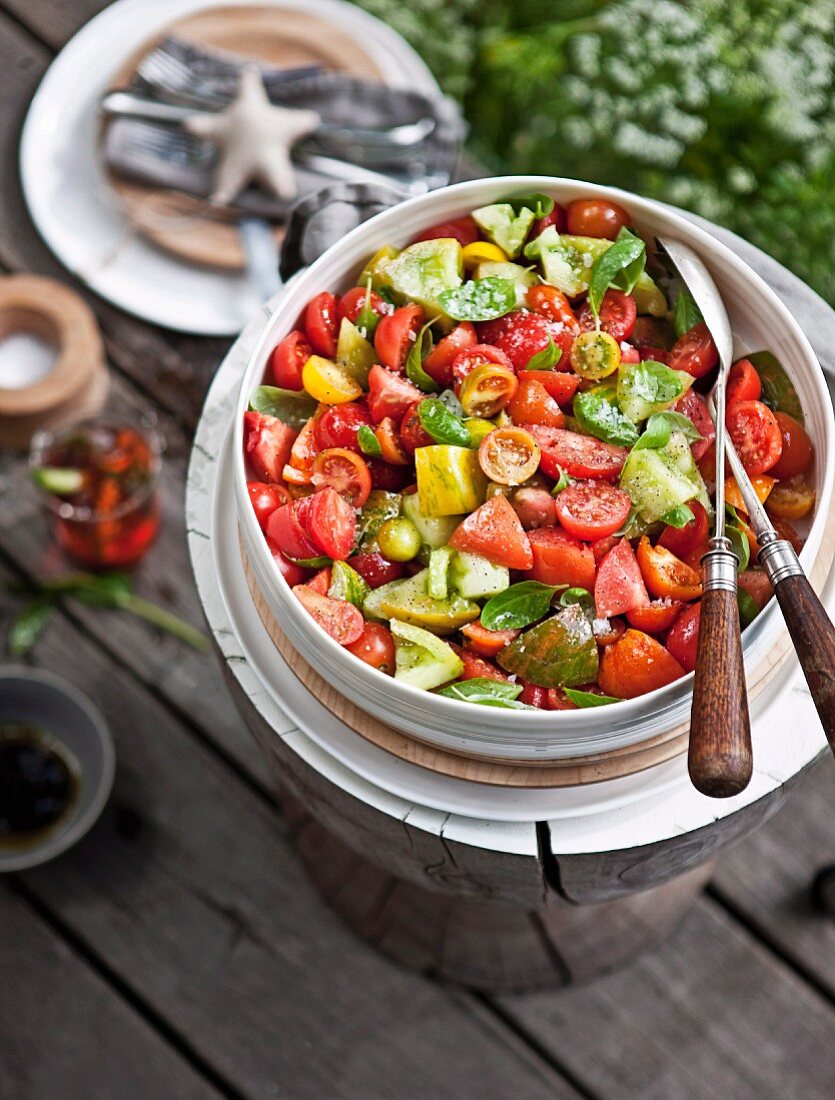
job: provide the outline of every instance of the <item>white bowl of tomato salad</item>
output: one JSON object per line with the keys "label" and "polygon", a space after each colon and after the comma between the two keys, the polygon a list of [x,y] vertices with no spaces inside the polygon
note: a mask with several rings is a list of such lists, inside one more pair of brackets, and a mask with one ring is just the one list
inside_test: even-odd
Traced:
{"label": "white bowl of tomato salad", "polygon": [[[712,522],[714,433],[704,398],[717,362],[716,350],[692,299],[656,254],[655,234],[680,238],[702,255],[718,284],[734,327],[736,364],[729,379],[728,428],[767,508],[808,568],[817,554],[833,488],[833,414],[820,366],[796,321],[772,290],[728,248],[671,209],[627,192],[553,177],[504,177],[461,183],[403,203],[362,224],[294,279],[270,318],[246,368],[234,420],[237,503],[245,547],[270,608],[299,653],[356,706],[390,724],[438,746],[500,758],[555,759],[632,745],[678,724],[688,713],[699,621],[700,568]],[[784,628],[764,575],[756,569],[742,500],[732,479],[726,487],[730,533],[740,562],[740,609],[746,665],[756,667]]]}

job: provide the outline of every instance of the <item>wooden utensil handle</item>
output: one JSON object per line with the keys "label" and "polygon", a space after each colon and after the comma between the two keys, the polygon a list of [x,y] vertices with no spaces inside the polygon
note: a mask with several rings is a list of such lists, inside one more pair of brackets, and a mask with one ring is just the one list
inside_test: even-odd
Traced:
{"label": "wooden utensil handle", "polygon": [[752,775],[752,751],[736,592],[726,588],[705,589],[702,600],[689,741],[688,769],[693,784],[701,793],[713,797],[731,797],[745,789]]}
{"label": "wooden utensil handle", "polygon": [[835,754],[835,627],[805,575],[789,575],[776,583],[775,592],[830,747]]}

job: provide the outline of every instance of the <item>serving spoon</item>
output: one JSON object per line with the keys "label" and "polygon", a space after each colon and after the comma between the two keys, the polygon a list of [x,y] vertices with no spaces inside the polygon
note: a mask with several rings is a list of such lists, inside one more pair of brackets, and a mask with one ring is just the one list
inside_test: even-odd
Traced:
{"label": "serving spoon", "polygon": [[[732,333],[725,308],[713,279],[698,255],[680,242],[671,242],[663,244],[686,283],[700,309],[720,353],[720,378],[714,387],[709,404],[717,432],[717,511],[721,484],[724,498],[724,471],[718,439],[721,425],[724,451],[740,491],[760,549],[757,558],[771,582],[831,750],[835,755],[835,627],[807,578],[794,548],[787,540],[780,538],[757,495],[732,441],[724,431],[725,381],[721,367],[732,355]],[[692,778],[694,763],[701,781],[706,775],[703,753],[709,742],[697,747],[694,761],[692,724],[690,770]],[[701,640],[705,618],[702,610],[698,659],[701,663]],[[708,774],[716,764],[708,764]]]}
{"label": "serving spoon", "polygon": [[729,319],[713,279],[698,255],[680,240],[658,239],[696,302],[719,352],[719,372],[712,391],[712,412],[716,429],[715,524],[708,552],[702,557],[703,587],[689,738],[688,769],[692,783],[701,793],[713,797],[730,797],[743,791],[750,781],[753,766],[749,716],[736,593],[738,560],[725,533],[725,498],[724,469],[726,384],[733,358],[733,337]]}

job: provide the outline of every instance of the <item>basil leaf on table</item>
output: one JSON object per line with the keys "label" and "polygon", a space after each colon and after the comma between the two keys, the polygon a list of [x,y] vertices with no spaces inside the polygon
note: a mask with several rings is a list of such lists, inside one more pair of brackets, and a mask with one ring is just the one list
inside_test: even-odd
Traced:
{"label": "basil leaf on table", "polygon": [[607,399],[606,392],[614,393],[609,386],[605,392],[594,389],[579,393],[575,397],[573,403],[574,416],[583,430],[588,434],[608,443],[628,447],[632,446],[639,440],[639,432],[634,423],[624,415],[614,402]]}
{"label": "basil leaf on table", "polygon": [[531,580],[516,583],[488,600],[482,611],[481,622],[484,627],[491,630],[520,629],[533,623],[548,613],[554,593],[568,586],[550,586]]}
{"label": "basil leaf on table", "polygon": [[660,522],[672,527],[679,529],[683,528],[695,518],[692,509],[685,504],[682,504],[666,513],[660,518]]}
{"label": "basil leaf on table", "polygon": [[736,594],[741,626],[743,629],[752,623],[759,613],[759,608],[750,593],[740,586],[737,590]]}
{"label": "basil leaf on table", "polygon": [[690,293],[686,288],[682,287],[677,296],[674,311],[674,327],[677,338],[681,338],[685,333],[689,331],[696,325],[703,321],[703,316],[698,306]]}
{"label": "basil leaf on table", "polygon": [[623,700],[618,698],[606,695],[599,695],[595,693],[583,691],[565,686],[563,690],[566,696],[580,708],[586,708],[603,706],[618,702]]}
{"label": "basil leaf on table", "polygon": [[431,398],[422,401],[418,407],[418,417],[422,427],[437,443],[465,447],[472,447],[472,436],[464,421],[449,410],[440,399]]}
{"label": "basil leaf on table", "polygon": [[589,280],[588,303],[595,317],[599,316],[600,306],[606,291],[621,277],[622,288],[628,293],[633,289],[643,270],[646,251],[645,242],[625,228],[622,228],[615,242],[593,262]]}
{"label": "basil leaf on table", "polygon": [[440,305],[448,316],[456,320],[474,322],[491,320],[504,316],[516,307],[516,288],[514,282],[509,279],[496,276],[491,276],[486,278],[469,281],[456,288],[443,292],[439,298]]}
{"label": "basil leaf on table", "polygon": [[371,457],[380,457],[382,453],[382,448],[372,428],[366,424],[362,424],[357,431],[357,441],[362,453]]}
{"label": "basil leaf on table", "polygon": [[499,201],[505,202],[512,206],[517,215],[524,209],[529,209],[537,220],[549,215],[554,210],[555,200],[550,195],[537,192],[517,196],[513,196]]}
{"label": "basil leaf on table", "polygon": [[431,330],[431,322],[427,322],[420,331],[406,359],[406,377],[423,392],[436,392],[440,389],[438,385],[427,373],[423,367],[423,361],[431,352],[434,342]]}
{"label": "basil leaf on table", "polygon": [[40,594],[28,603],[13,621],[8,634],[8,649],[11,656],[22,657],[30,651],[42,633],[54,611],[54,598],[48,594]]}
{"label": "basil leaf on table", "polygon": [[693,422],[687,417],[682,414],[673,412],[660,412],[652,414],[648,420],[643,433],[635,444],[633,449],[660,449],[666,446],[673,432],[678,431],[682,432],[690,443],[703,438]]}
{"label": "basil leaf on table", "polygon": [[551,370],[558,363],[562,356],[562,349],[558,347],[549,336],[547,345],[539,351],[531,356],[524,369],[527,370],[540,371]]}
{"label": "basil leaf on table", "polygon": [[318,403],[303,391],[295,391],[267,385],[263,385],[255,388],[250,395],[249,406],[250,410],[273,416],[292,428],[299,429],[303,427],[316,411]]}

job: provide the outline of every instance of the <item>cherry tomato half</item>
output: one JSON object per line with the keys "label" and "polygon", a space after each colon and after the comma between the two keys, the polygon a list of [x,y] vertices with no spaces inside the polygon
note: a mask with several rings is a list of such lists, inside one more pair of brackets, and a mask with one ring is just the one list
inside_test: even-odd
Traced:
{"label": "cherry tomato half", "polygon": [[[691,443],[691,450],[697,462],[704,456],[715,439],[715,427],[706,402],[703,397],[691,388],[677,402],[674,407],[675,411],[689,418],[700,434],[702,438]],[[713,481],[714,475],[712,468],[709,480]]]}
{"label": "cherry tomato half", "polygon": [[[627,619],[630,625],[636,629],[649,634],[660,634],[672,627],[685,605],[682,601],[659,600],[650,602],[647,606],[635,608],[627,612]],[[675,658],[686,668],[680,658],[674,653]]]}
{"label": "cherry tomato half", "polygon": [[[311,496],[295,503],[299,505],[307,505],[307,509],[302,509],[301,522],[320,551],[335,560],[345,560],[352,550],[356,537],[356,517],[353,507],[333,487],[327,486]],[[350,456],[353,452],[344,452]]]}
{"label": "cherry tomato half", "polygon": [[506,367],[492,363],[484,363],[467,375],[461,384],[458,396],[466,416],[484,419],[490,419],[507,406],[514,396],[518,388],[518,381],[512,370]]}
{"label": "cherry tomato half", "polygon": [[735,402],[760,399],[761,394],[761,382],[758,374],[752,363],[747,359],[743,358],[736,362],[730,370],[726,389],[726,407],[730,408]]}
{"label": "cherry tomato half", "polygon": [[272,352],[269,369],[276,386],[287,389],[299,391],[303,389],[302,372],[304,365],[313,353],[311,345],[304,333],[296,329],[282,340]]}
{"label": "cherry tomato half", "polygon": [[569,203],[566,210],[567,231],[570,235],[603,238],[614,240],[622,227],[628,226],[630,219],[628,212],[618,204],[602,199],[579,199]]}
{"label": "cherry tomato half", "polygon": [[[368,290],[364,287],[355,287],[350,290],[340,299],[338,308],[340,318],[345,318],[355,324],[358,317],[364,308],[368,295]],[[372,290],[370,296],[370,309],[380,317],[384,316],[390,310],[385,301]]]}
{"label": "cherry tomato half", "polygon": [[781,456],[783,443],[780,425],[772,411],[760,400],[738,401],[726,413],[726,423],[729,434],[739,454],[740,459],[747,472],[752,475],[765,473],[775,466]]}
{"label": "cherry tomato half", "polygon": [[314,430],[316,441],[320,449],[341,448],[358,451],[357,433],[360,427],[371,423],[370,416],[364,405],[353,403],[329,406],[324,413],[316,419]]}
{"label": "cherry tomato half", "polygon": [[571,365],[575,371],[581,378],[589,380],[599,380],[617,371],[621,360],[620,346],[616,339],[607,332],[592,330],[581,333],[574,341],[570,357]]}
{"label": "cherry tomato half", "polygon": [[394,675],[395,663],[395,648],[393,636],[390,630],[381,623],[373,622],[366,622],[362,633],[358,639],[345,647],[361,660],[380,671],[390,675]]}
{"label": "cherry tomato half", "polygon": [[698,501],[688,501],[688,506],[693,513],[693,519],[681,528],[666,526],[657,543],[679,557],[684,557],[707,540],[709,533],[709,522],[706,510]]}
{"label": "cherry tomato half", "polygon": [[418,411],[422,402],[418,401],[411,405],[405,414],[401,422],[399,431],[401,444],[408,453],[413,454],[417,448],[434,444],[435,440],[424,429],[419,418]]}
{"label": "cherry tomato half", "polygon": [[313,298],[306,308],[304,316],[304,327],[308,340],[316,353],[331,360],[336,355],[339,324],[338,302],[336,296],[329,292],[322,292]]}
{"label": "cherry tomato half", "polygon": [[520,380],[517,392],[507,406],[507,412],[516,425],[540,424],[556,428],[563,427],[565,417],[557,403],[540,380],[536,379],[536,374],[550,372],[522,372],[527,376]]}
{"label": "cherry tomato half", "polygon": [[687,673],[693,671],[696,665],[701,606],[701,602],[687,606],[680,614],[671,628],[666,640],[667,648]]}
{"label": "cherry tomato half", "polygon": [[590,436],[585,436],[569,430],[548,428],[531,424],[530,429],[542,449],[541,467],[543,472],[556,480],[560,477],[560,471],[564,470],[570,477],[613,480],[619,475],[629,453],[626,448],[606,443]]}
{"label": "cherry tomato half", "polygon": [[673,369],[685,371],[698,378],[703,377],[716,367],[719,361],[718,351],[706,325],[700,322],[679,338],[668,353],[667,364]]}
{"label": "cherry tomato half", "polygon": [[454,381],[458,387],[478,367],[491,364],[500,366],[512,372],[513,367],[507,356],[499,349],[488,344],[472,344],[459,351],[453,358],[451,368]]}
{"label": "cherry tomato half", "polygon": [[420,306],[413,303],[402,307],[383,317],[377,327],[374,337],[374,346],[381,363],[393,371],[400,373],[405,369],[406,359],[425,320],[423,311]]}
{"label": "cherry tomato half", "polygon": [[375,434],[381,448],[381,458],[383,462],[396,466],[405,466],[410,464],[409,456],[402,444],[398,427],[393,419],[385,416],[375,428]]}
{"label": "cherry tomato half", "polygon": [[345,448],[328,448],[317,455],[313,465],[312,482],[317,489],[328,487],[335,489],[353,508],[360,508],[367,500],[372,488],[370,471],[363,458],[356,453]]}
{"label": "cherry tomato half", "polygon": [[519,485],[533,475],[538,468],[540,457],[540,447],[532,435],[521,427],[504,427],[493,430],[483,438],[478,450],[478,460],[482,470],[489,479],[503,485]]}
{"label": "cherry tomato half", "polygon": [[248,493],[259,524],[263,531],[271,514],[279,507],[290,500],[287,490],[283,486],[254,481],[248,481],[247,486]]}
{"label": "cherry tomato half", "polygon": [[[627,339],[633,332],[637,317],[637,308],[635,300],[632,296],[614,288],[606,291],[600,306],[599,316],[601,329],[619,342]],[[578,321],[581,328],[587,331],[597,328],[591,307],[585,302],[578,316]]]}
{"label": "cherry tomato half", "polygon": [[651,545],[648,538],[644,536],[640,541],[636,555],[647,589],[651,595],[657,598],[667,598],[675,600],[691,600],[701,595],[702,588],[700,574],[664,547]]}
{"label": "cherry tomato half", "polygon": [[815,502],[816,496],[815,490],[807,483],[803,475],[799,475],[789,480],[777,483],[773,488],[768,498],[766,509],[770,515],[780,520],[797,520],[808,514]]}
{"label": "cherry tomato half", "polygon": [[453,363],[458,353],[477,344],[477,337],[475,328],[470,322],[462,322],[438,342],[423,362],[423,368],[438,384],[444,387],[451,387],[453,383]]}
{"label": "cherry tomato half", "polygon": [[779,459],[771,468],[770,473],[780,479],[789,479],[805,472],[811,463],[813,452],[813,446],[810,438],[803,425],[785,412],[777,411],[774,415],[780,429],[782,440],[782,450]]}
{"label": "cherry tomato half", "polygon": [[356,642],[362,636],[365,624],[362,614],[357,607],[347,601],[322,595],[308,585],[302,584],[294,587],[293,592],[311,616],[334,641],[343,646],[348,646]]}
{"label": "cherry tomato half", "polygon": [[575,334],[580,330],[576,316],[566,295],[557,288],[546,284],[532,286],[528,289],[526,295],[526,302],[530,309],[552,321],[562,324]]}
{"label": "cherry tomato half", "polygon": [[555,505],[558,519],[563,528],[575,537],[592,541],[612,535],[626,522],[631,506],[631,500],[628,493],[605,482],[578,481],[571,484],[556,496]]}

